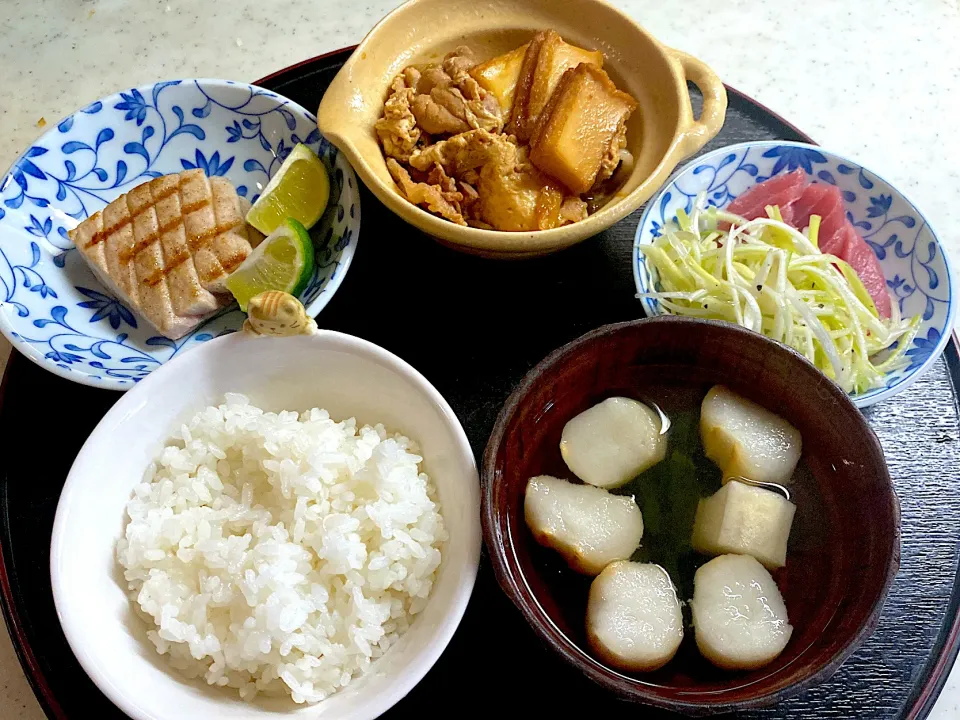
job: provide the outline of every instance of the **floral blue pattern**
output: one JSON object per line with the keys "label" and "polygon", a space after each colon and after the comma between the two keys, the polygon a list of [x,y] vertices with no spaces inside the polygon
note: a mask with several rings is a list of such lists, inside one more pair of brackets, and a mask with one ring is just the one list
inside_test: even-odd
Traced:
{"label": "floral blue pattern", "polygon": [[813,175],[813,165],[827,162],[826,157],[817,149],[807,146],[785,145],[777,145],[766,150],[763,154],[763,158],[777,158],[768,176],[758,176],[757,183],[771,176],[777,175],[785,171],[789,172],[801,167],[809,175]]}
{"label": "floral blue pattern", "polygon": [[121,194],[154,177],[193,168],[232,180],[240,195],[253,202],[295,144],[302,142],[319,154],[331,176],[331,206],[313,231],[318,267],[302,298],[312,316],[322,309],[338,287],[352,259],[360,226],[359,192],[355,177],[344,157],[318,133],[314,116],[289,100],[259,87],[226,81],[174,80],[124,91],[94,103],[66,118],[26,150],[0,182],[0,329],[24,354],[67,378],[102,387],[124,390],[179,352],[240,327],[245,316],[233,305],[178,341],[156,336],[96,280],[82,259],[73,250],[67,231]]}
{"label": "floral blue pattern", "polygon": [[208,160],[200,149],[197,149],[194,158],[193,162],[186,159],[181,159],[181,165],[184,170],[202,169],[208,177],[223,176],[229,171],[233,164],[235,157],[230,157],[221,164],[219,151],[215,151],[212,156]]}
{"label": "floral blue pattern", "polygon": [[91,300],[79,303],[78,307],[95,309],[96,311],[91,317],[89,322],[93,323],[105,318],[107,319],[111,327],[115,330],[120,327],[121,321],[133,328],[137,328],[137,322],[133,314],[115,298],[90,289],[77,286],[77,290]]}
{"label": "floral blue pattern", "polygon": [[[651,242],[681,208],[689,212],[698,193],[706,191],[708,204],[723,207],[750,188],[772,176],[802,168],[810,181],[832,184],[840,190],[845,203],[847,217],[875,253],[886,278],[886,283],[903,316],[922,316],[921,329],[906,353],[910,365],[889,375],[885,386],[852,398],[863,408],[906,388],[938,358],[950,337],[957,308],[953,298],[948,259],[924,217],[889,183],[851,161],[809,144],[773,141],[746,143],[722,148],[695,159],[675,175],[648,204],[636,233],[633,263],[635,282],[640,293],[655,286],[638,245]],[[656,300],[645,299],[641,302],[648,316],[665,312]]]}
{"label": "floral blue pattern", "polygon": [[936,352],[942,337],[940,331],[936,328],[929,328],[925,336],[918,335],[914,340],[913,347],[906,351],[906,355],[910,360],[910,365],[908,369],[912,369],[921,367],[927,363]]}
{"label": "floral blue pattern", "polygon": [[114,105],[115,109],[127,111],[124,120],[128,121],[135,120],[138,127],[142,125],[146,117],[148,107],[144,98],[138,89],[133,89],[129,94],[121,92],[120,94],[123,101]]}

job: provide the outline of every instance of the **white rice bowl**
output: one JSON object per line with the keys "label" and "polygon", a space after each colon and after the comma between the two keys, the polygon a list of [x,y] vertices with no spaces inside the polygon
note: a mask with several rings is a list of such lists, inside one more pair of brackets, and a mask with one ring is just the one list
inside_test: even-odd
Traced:
{"label": "white rice bowl", "polygon": [[358,427],[355,420],[334,421],[326,411],[266,413],[240,394],[227,394],[223,405],[206,407],[185,423],[151,466],[126,507],[129,519],[116,553],[138,614],[147,621],[149,641],[183,674],[211,685],[236,688],[244,700],[260,694],[288,695],[298,703],[318,703],[366,672],[399,639],[428,601],[447,535],[433,485],[421,468],[416,443],[379,425]]}
{"label": "white rice bowl", "polygon": [[[50,577],[58,618],[71,651],[97,688],[131,720],[275,720],[280,717],[307,720],[374,720],[400,701],[425,676],[444,651],[461,621],[475,582],[481,549],[480,486],[474,452],[454,411],[427,379],[395,354],[362,339],[322,329],[317,334],[278,339],[253,338],[237,333],[209,340],[178,355],[117,399],[80,449],[61,492],[50,545]],[[294,703],[288,690],[261,692],[251,701],[242,699],[238,689],[207,684],[202,676],[188,680],[147,637],[147,630],[158,628],[151,617],[141,618],[117,554],[119,539],[127,537],[128,507],[149,466],[156,465],[175,432],[206,406],[222,404],[227,393],[244,393],[255,406],[274,412],[322,407],[336,420],[357,419],[357,426],[383,424],[389,433],[400,431],[419,445],[420,472],[426,472],[436,493],[448,539],[439,544],[443,560],[435,572],[426,605],[403,634],[368,669],[319,703]]]}

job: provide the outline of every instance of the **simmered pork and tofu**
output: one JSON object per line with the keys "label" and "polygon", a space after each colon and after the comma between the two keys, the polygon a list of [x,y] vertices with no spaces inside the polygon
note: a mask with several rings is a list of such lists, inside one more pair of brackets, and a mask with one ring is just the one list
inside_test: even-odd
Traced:
{"label": "simmered pork and tofu", "polygon": [[509,52],[491,59],[475,66],[470,70],[470,75],[487,91],[493,94],[499,102],[501,108],[513,108],[514,95],[524,64],[525,55],[530,44],[527,43]]}
{"label": "simmered pork and tofu", "polygon": [[[478,128],[435,143],[424,149],[414,151],[409,158],[409,170],[392,157],[387,160],[388,169],[408,199],[457,224],[483,226],[512,231],[528,231],[552,228],[587,217],[586,205],[580,198],[570,195],[562,185],[530,163],[526,146],[518,145],[513,137]],[[417,173],[426,177],[424,182],[416,182],[412,176]]]}
{"label": "simmered pork and tofu", "polygon": [[552,30],[537,34],[528,45],[518,78],[509,121],[505,130],[523,142],[528,141],[565,72],[582,64],[602,68],[603,56],[600,51],[589,51],[564,42],[558,33]]}
{"label": "simmered pork and tofu", "polygon": [[590,64],[583,63],[564,73],[545,110],[536,123],[531,139],[531,158],[535,165],[559,180],[574,193],[585,194],[592,188],[610,178],[621,160],[621,153],[626,143],[626,121],[636,107],[636,101],[630,96],[618,90],[605,72]]}
{"label": "simmered pork and tofu", "polygon": [[602,68],[603,53],[566,43],[555,31],[538,32],[529,43],[479,64],[468,47],[457,48],[438,64],[406,67],[394,80],[376,129],[392,177],[402,195],[409,201],[455,224],[505,231],[544,231],[586,219],[589,211],[587,201],[609,194],[612,175],[625,156],[626,122],[637,106],[633,98],[618,90]]}

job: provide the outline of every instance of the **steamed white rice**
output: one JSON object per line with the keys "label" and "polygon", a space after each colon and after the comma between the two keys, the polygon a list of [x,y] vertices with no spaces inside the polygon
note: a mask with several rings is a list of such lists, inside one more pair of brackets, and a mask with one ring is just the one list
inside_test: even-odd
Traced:
{"label": "steamed white rice", "polygon": [[388,434],[382,425],[357,427],[355,419],[335,423],[326,411],[266,413],[240,395],[228,394],[223,405],[206,407],[184,425],[149,468],[126,509],[130,518],[117,550],[134,604],[150,626],[148,638],[186,676],[238,689],[242,698],[251,699],[259,692],[290,695],[297,703],[317,703],[365,672],[404,633],[427,602],[447,537],[432,483],[421,469],[417,446],[405,436]]}

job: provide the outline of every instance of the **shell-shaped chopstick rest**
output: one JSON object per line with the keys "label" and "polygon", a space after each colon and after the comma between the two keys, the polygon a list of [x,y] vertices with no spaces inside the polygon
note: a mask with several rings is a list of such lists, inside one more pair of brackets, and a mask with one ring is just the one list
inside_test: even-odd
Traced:
{"label": "shell-shaped chopstick rest", "polygon": [[253,297],[248,303],[247,311],[248,317],[243,326],[243,331],[247,336],[260,337],[268,336],[277,337],[286,337],[300,335],[310,335],[316,333],[318,329],[315,320],[308,316],[302,303],[291,294],[280,291],[266,291]]}

